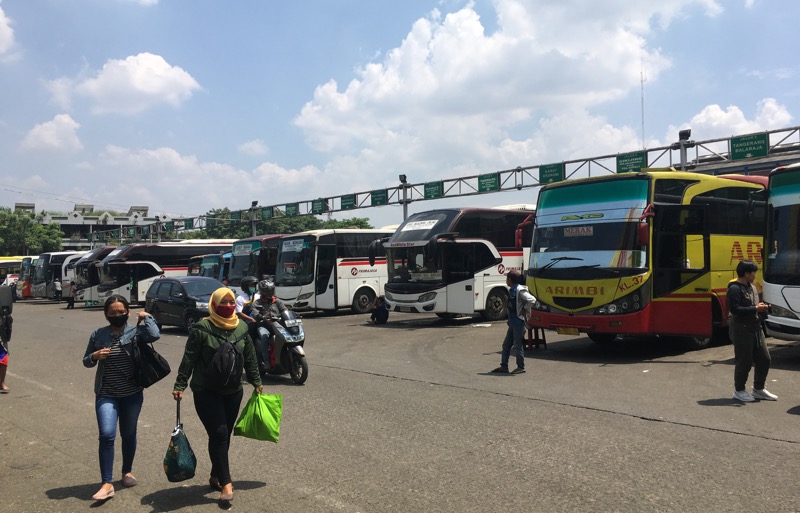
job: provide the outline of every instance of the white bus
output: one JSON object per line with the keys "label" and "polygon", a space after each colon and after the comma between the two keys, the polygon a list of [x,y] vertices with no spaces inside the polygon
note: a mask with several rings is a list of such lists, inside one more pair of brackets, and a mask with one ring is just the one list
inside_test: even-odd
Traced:
{"label": "white bus", "polygon": [[154,280],[161,277],[186,275],[191,257],[230,250],[233,239],[210,240],[196,239],[177,242],[153,243],[135,243],[122,246],[110,252],[97,266],[99,278],[98,290],[98,300],[102,302],[108,297],[114,294],[121,295],[133,304],[144,304],[146,292]]}
{"label": "white bus", "polygon": [[528,244],[531,237],[534,211],[532,205],[525,208],[455,208],[434,210],[415,214],[408,218],[389,239],[376,244],[385,248],[388,276],[385,291],[386,306],[390,311],[414,313],[433,313],[443,318],[480,313],[486,320],[499,320],[506,316],[507,289],[505,273],[512,270],[522,274],[529,252]]}
{"label": "white bus", "polygon": [[763,300],[772,306],[765,324],[768,335],[785,340],[800,340],[800,163],[775,168],[769,175],[768,193],[767,232],[765,238],[765,258],[763,264],[762,284]]}
{"label": "white bus", "polygon": [[105,246],[88,251],[83,255],[74,264],[74,279],[76,290],[76,301],[88,304],[96,304],[99,300],[97,288],[100,282],[97,264],[103,260],[110,252],[116,249],[116,246]]}
{"label": "white bus", "polygon": [[246,276],[253,276],[260,280],[265,275],[274,281],[276,273],[277,257],[281,238],[284,234],[263,234],[234,241],[231,253],[231,260],[228,278],[228,285],[237,295],[241,293],[241,279]]}
{"label": "white bus", "polygon": [[393,230],[383,229],[328,229],[324,230],[314,230],[286,236],[280,239],[275,280],[276,296],[295,309],[332,311],[341,308],[350,307],[354,313],[365,313],[369,311],[375,298],[382,294],[386,276],[386,265],[369,266],[369,246],[376,239],[391,236]]}
{"label": "white bus", "polygon": [[73,278],[72,267],[75,261],[86,252],[68,251],[62,251],[58,252],[47,252],[39,255],[32,272],[31,285],[32,298],[54,298],[53,282],[57,278],[63,285]]}

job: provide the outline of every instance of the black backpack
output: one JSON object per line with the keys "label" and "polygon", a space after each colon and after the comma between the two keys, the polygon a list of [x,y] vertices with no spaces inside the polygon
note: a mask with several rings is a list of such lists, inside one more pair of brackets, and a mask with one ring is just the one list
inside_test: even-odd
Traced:
{"label": "black backpack", "polygon": [[227,340],[222,340],[222,336],[202,326],[195,325],[194,329],[205,332],[215,337],[221,341],[220,347],[216,350],[211,360],[205,364],[205,374],[206,382],[213,386],[224,387],[231,387],[239,385],[242,379],[242,375],[244,368],[244,358],[242,350],[237,344],[249,336],[248,331],[232,341]]}

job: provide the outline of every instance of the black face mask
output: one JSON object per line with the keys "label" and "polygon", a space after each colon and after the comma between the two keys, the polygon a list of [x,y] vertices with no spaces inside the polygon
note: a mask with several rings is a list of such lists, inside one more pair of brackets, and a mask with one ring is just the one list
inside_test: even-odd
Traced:
{"label": "black face mask", "polygon": [[110,325],[114,327],[122,327],[127,323],[129,316],[128,314],[122,314],[124,315],[108,316],[107,315],[107,319]]}

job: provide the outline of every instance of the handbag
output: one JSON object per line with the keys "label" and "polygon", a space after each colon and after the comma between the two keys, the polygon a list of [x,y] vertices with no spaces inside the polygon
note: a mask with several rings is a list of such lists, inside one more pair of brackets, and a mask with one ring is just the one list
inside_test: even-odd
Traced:
{"label": "handbag", "polygon": [[239,436],[278,443],[280,432],[280,426],[282,415],[282,396],[278,394],[258,394],[255,390],[244,407],[234,427],[234,436]]}
{"label": "handbag", "polygon": [[177,401],[177,416],[176,425],[172,433],[168,447],[163,462],[163,467],[168,480],[171,482],[178,482],[190,479],[194,477],[196,469],[197,461],[196,457],[183,430],[183,426],[180,420],[180,401]]}
{"label": "handbag", "polygon": [[147,343],[141,340],[138,331],[134,337],[133,345],[135,368],[135,375],[136,383],[140,386],[146,388],[159,381],[170,374],[171,370],[168,362],[153,348],[152,343]]}

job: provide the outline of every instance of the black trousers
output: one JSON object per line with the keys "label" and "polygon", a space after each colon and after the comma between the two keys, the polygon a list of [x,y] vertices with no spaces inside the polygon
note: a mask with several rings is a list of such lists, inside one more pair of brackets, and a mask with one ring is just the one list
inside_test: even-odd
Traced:
{"label": "black trousers", "polygon": [[750,329],[743,329],[732,322],[729,325],[729,334],[733,344],[735,358],[734,381],[735,391],[744,390],[751,368],[754,368],[753,387],[758,390],[764,389],[766,380],[771,363],[771,359],[761,327],[757,326]]}
{"label": "black trousers", "polygon": [[224,485],[232,482],[228,455],[231,437],[243,397],[243,389],[233,394],[224,395],[211,391],[193,391],[194,402],[196,411],[208,434],[208,452],[212,466],[210,475],[218,478],[220,484]]}

